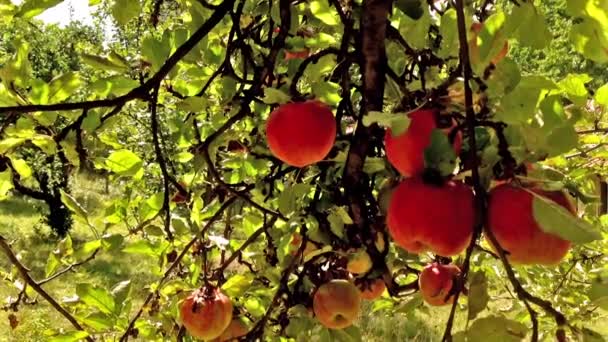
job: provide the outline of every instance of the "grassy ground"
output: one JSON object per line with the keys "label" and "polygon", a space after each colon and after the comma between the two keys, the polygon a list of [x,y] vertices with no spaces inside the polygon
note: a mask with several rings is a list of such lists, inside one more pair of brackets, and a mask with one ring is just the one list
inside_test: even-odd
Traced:
{"label": "grassy ground", "polygon": [[[58,242],[51,236],[49,228],[40,223],[40,211],[36,202],[19,199],[11,199],[0,203],[0,234],[12,242],[15,250],[22,251],[20,255],[24,264],[30,268],[35,279],[42,279],[48,256]],[[75,294],[75,284],[84,281],[91,282],[109,288],[118,282],[128,279],[132,280],[132,288],[141,292],[133,294],[141,301],[144,295],[143,286],[157,280],[150,271],[155,260],[148,260],[144,256],[120,253],[111,255],[102,254],[81,268],[78,272],[65,275],[59,280],[48,283],[44,287],[55,299],[69,298]],[[358,324],[364,336],[364,340],[372,342],[389,341],[436,341],[440,339],[450,308],[433,309],[427,314],[408,315],[398,314],[390,316],[383,313],[371,313],[371,304],[365,304]],[[46,332],[50,329],[71,328],[64,318],[55,312],[41,297],[37,305],[24,305],[16,315],[19,321],[18,327],[13,330],[9,327],[8,312],[0,311],[0,341],[45,341]],[[79,178],[73,188],[75,197],[92,215],[99,224],[101,219],[100,209],[103,207],[105,187],[103,181]],[[86,226],[77,223],[71,233],[75,247],[79,242],[91,240],[94,234]],[[0,299],[3,301],[10,296],[15,297],[19,291],[5,281],[0,281]],[[3,254],[0,258],[0,270],[9,270],[10,264]],[[136,300],[134,307],[138,304]]]}

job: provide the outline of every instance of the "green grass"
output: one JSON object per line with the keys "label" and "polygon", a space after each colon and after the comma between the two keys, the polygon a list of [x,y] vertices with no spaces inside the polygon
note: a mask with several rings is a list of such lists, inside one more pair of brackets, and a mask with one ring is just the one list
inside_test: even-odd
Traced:
{"label": "green grass", "polygon": [[[20,252],[19,256],[25,265],[32,270],[31,274],[36,279],[43,279],[45,266],[49,255],[56,247],[58,240],[51,233],[50,229],[41,222],[41,204],[36,201],[31,201],[20,198],[12,198],[0,203],[0,234],[12,243],[13,249]],[[154,262],[142,256],[122,253],[100,253],[94,260],[79,268],[77,272],[65,274],[59,279],[45,284],[44,289],[61,302],[63,298],[75,296],[75,285],[82,282],[89,282],[109,289],[118,282],[131,279],[133,292],[136,299],[133,304],[139,304],[145,294],[144,286],[156,280],[151,271]],[[72,326],[43,299],[34,295],[38,302],[36,305],[22,305],[16,315],[19,321],[18,327],[14,331],[9,327],[8,312],[0,311],[0,341],[45,341],[45,330],[63,328],[71,330]],[[93,223],[101,223],[101,210],[107,197],[104,193],[103,181],[79,177],[77,183],[73,184],[73,193],[75,197],[92,216]],[[83,242],[95,239],[92,230],[81,223],[76,223],[70,234],[75,250]],[[0,298],[4,306],[8,297],[16,298],[20,290],[6,281],[0,281]],[[10,271],[10,263],[3,253],[0,259],[0,270]],[[127,233],[119,228],[116,232]]]}

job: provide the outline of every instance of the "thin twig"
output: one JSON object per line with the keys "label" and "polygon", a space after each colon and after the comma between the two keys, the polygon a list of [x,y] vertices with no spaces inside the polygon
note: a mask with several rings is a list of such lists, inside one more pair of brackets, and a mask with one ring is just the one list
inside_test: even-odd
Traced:
{"label": "thin twig", "polygon": [[[87,332],[80,324],[72,314],[71,314],[64,308],[50,295],[30,276],[27,268],[25,267],[14,253],[11,247],[3,236],[0,236],[0,246],[12,263],[18,270],[21,275],[28,285],[32,287],[35,291],[51,304],[51,306],[69,321],[77,330]],[[89,336],[85,337],[85,339],[90,342],[95,340]]]}

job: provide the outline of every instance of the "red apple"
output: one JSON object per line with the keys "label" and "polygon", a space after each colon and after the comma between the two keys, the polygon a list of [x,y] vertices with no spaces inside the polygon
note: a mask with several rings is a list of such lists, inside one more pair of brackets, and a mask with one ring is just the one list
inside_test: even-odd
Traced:
{"label": "red apple", "polygon": [[442,256],[452,256],[461,253],[470,242],[472,236],[474,223],[474,199],[472,190],[463,183],[455,181],[449,181],[440,186],[427,184],[419,177],[405,179],[396,189],[391,198],[387,216],[387,224],[389,232],[397,245],[412,253],[420,253],[428,250]]}
{"label": "red apple", "polygon": [[424,301],[430,305],[435,306],[440,306],[452,303],[454,299],[454,296],[450,296],[446,301],[448,295],[454,284],[454,279],[460,273],[460,269],[454,265],[444,265],[437,263],[433,263],[426,266],[420,274],[418,281],[421,295]]}
{"label": "red apple", "polygon": [[275,157],[292,166],[302,167],[316,163],[324,159],[333,147],[336,135],[336,123],[331,108],[318,101],[306,101],[308,102],[288,103],[280,106],[271,113],[267,122],[266,135],[269,148]]}
{"label": "red apple", "polygon": [[386,285],[382,279],[378,278],[370,282],[363,283],[359,287],[361,294],[362,299],[370,301],[374,300],[380,297],[386,289]]}
{"label": "red apple", "polygon": [[211,290],[205,289],[200,289],[195,291],[183,301],[180,307],[180,312],[181,320],[188,333],[194,337],[205,340],[210,340],[220,337],[232,321],[233,307],[229,298],[218,289]]}
{"label": "red apple", "polygon": [[[413,176],[421,174],[425,167],[424,152],[430,143],[432,131],[437,128],[436,115],[436,111],[429,109],[423,109],[412,112],[408,115],[411,120],[409,126],[406,131],[396,136],[393,135],[391,129],[387,129],[385,135],[385,143],[386,155],[390,163],[404,176]],[[458,155],[462,142],[462,134],[458,132],[453,142],[454,150]],[[443,131],[447,134],[451,131],[452,127]]]}
{"label": "red apple", "polygon": [[364,250],[360,250],[352,253],[348,255],[347,269],[350,273],[355,274],[364,274],[370,271],[373,265],[373,262],[369,254]]}
{"label": "red apple", "polygon": [[547,191],[534,187],[526,189],[508,183],[499,185],[491,190],[489,196],[488,219],[488,228],[492,231],[501,247],[508,252],[508,257],[511,262],[522,264],[539,264],[550,265],[558,263],[562,260],[569,250],[571,243],[553,234],[543,232],[535,221],[533,213],[533,204],[534,196],[530,191],[549,199],[565,208],[574,215],[577,210],[564,191]]}
{"label": "red apple", "polygon": [[360,292],[354,284],[346,280],[340,279],[336,279],[322,285],[316,291],[313,298],[313,310],[318,321],[327,328],[334,329],[342,329],[352,325],[353,321],[359,316],[361,300]]}

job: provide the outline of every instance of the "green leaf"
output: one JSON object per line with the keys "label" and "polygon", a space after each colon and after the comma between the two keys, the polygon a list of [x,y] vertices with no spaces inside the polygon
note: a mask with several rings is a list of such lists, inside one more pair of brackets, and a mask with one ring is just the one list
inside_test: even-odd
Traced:
{"label": "green leaf", "polygon": [[587,100],[588,94],[589,96],[587,89],[585,88],[585,84],[591,82],[592,78],[586,74],[568,74],[565,78],[558,82],[558,86],[567,94],[568,98],[576,104],[580,106],[584,106]]}
{"label": "green leaf", "polygon": [[520,6],[513,6],[513,10],[510,16],[512,22],[516,22],[518,26],[518,30],[514,33],[514,37],[523,45],[534,49],[543,49],[551,42],[552,38],[551,32],[548,29],[546,24],[544,15],[530,2],[525,2],[520,4]]}
{"label": "green leaf", "polygon": [[312,85],[312,89],[313,93],[318,99],[327,104],[331,106],[337,106],[342,99],[340,93],[341,89],[339,84],[333,82],[325,81],[321,81],[323,82],[318,82]]}
{"label": "green leaf", "polygon": [[497,316],[493,315],[475,320],[468,329],[466,335],[469,342],[479,341],[506,342],[518,342],[525,338],[528,329],[524,324],[511,320],[501,316]]}
{"label": "green leaf", "polygon": [[575,50],[582,54],[586,57],[596,62],[604,62],[608,61],[608,23],[605,21],[608,16],[608,8],[606,0],[599,1],[595,0],[568,0],[568,10],[569,14],[576,18],[576,24],[572,25],[570,35],[570,39],[574,46]]}
{"label": "green leaf", "polygon": [[158,70],[163,64],[170,54],[171,49],[171,45],[170,41],[166,40],[158,40],[152,36],[147,36],[142,40],[141,52],[143,56],[146,60],[152,64],[153,70]]}
{"label": "green leaf", "polygon": [[265,88],[264,91],[264,98],[262,98],[262,101],[267,104],[282,104],[287,103],[291,101],[291,97],[289,95],[282,91],[278,89],[274,88]]}
{"label": "green leaf", "polygon": [[126,280],[116,284],[111,291],[111,295],[113,296],[115,303],[117,303],[115,311],[116,316],[120,315],[122,310],[130,299],[129,299],[131,291],[131,280]]}
{"label": "green leaf", "polygon": [[29,179],[32,175],[32,171],[31,169],[25,160],[21,159],[19,159],[11,158],[11,162],[14,168],[17,172],[22,180]]}
{"label": "green leaf", "polygon": [[131,19],[140,14],[141,10],[141,5],[139,0],[114,0],[114,3],[111,9],[112,14],[117,23],[121,26],[125,26]]}
{"label": "green leaf", "polygon": [[244,305],[245,309],[255,317],[258,318],[263,316],[266,310],[265,309],[262,303],[259,299],[254,297],[250,297],[245,300]]}
{"label": "green leaf", "polygon": [[284,215],[289,215],[298,210],[305,205],[303,200],[306,195],[310,192],[311,185],[302,183],[299,183],[292,186],[286,186],[279,196],[279,212]]}
{"label": "green leaf", "polygon": [[121,96],[126,94],[135,88],[139,86],[139,82],[135,80],[125,77],[121,75],[114,75],[109,77],[100,79],[94,82],[90,87],[92,91],[94,91],[99,98],[103,98],[111,96]]}
{"label": "green leaf", "polygon": [[432,23],[432,19],[428,10],[428,6],[422,6],[423,14],[414,19],[407,15],[399,15],[400,20],[398,28],[400,32],[410,46],[415,49],[422,49],[426,47],[428,42],[428,35],[429,29]]}
{"label": "green leaf", "polygon": [[17,17],[22,17],[26,19],[32,18],[44,12],[45,10],[55,6],[63,2],[63,0],[27,0],[23,2],[19,10],[15,15]]}
{"label": "green leaf", "polygon": [[85,132],[90,133],[91,133],[101,125],[101,113],[98,111],[94,110],[90,110],[84,119],[81,127],[83,128]]}
{"label": "green leaf", "polygon": [[115,322],[113,318],[106,314],[99,312],[95,312],[90,314],[85,317],[78,317],[78,320],[97,331],[101,331],[110,329],[114,326]]}
{"label": "green leaf", "polygon": [[453,147],[450,143],[447,135],[441,129],[434,129],[431,134],[430,143],[424,151],[425,167],[437,170],[444,176],[452,174],[456,166],[456,154]]}
{"label": "green leaf", "polygon": [[44,152],[49,155],[52,155],[56,153],[56,149],[57,147],[55,142],[52,137],[45,135],[35,135],[31,140],[32,143],[38,147]]}
{"label": "green leaf", "polygon": [[[442,58],[445,58],[449,56],[457,56],[459,52],[458,27],[457,29],[457,14],[454,8],[450,8],[441,16],[440,27],[440,31],[442,38],[441,47],[437,55]],[[399,6],[399,0],[396,5]],[[412,0],[405,0],[410,1]]]}
{"label": "green leaf", "polygon": [[228,296],[234,298],[242,296],[251,286],[254,279],[253,275],[249,273],[245,274],[237,274],[231,277],[223,284],[222,289]]}
{"label": "green leaf", "polygon": [[312,14],[324,23],[331,26],[335,26],[339,24],[338,15],[335,10],[331,8],[328,1],[320,0],[312,0],[309,4]]}
{"label": "green leaf", "polygon": [[0,200],[2,200],[6,198],[8,193],[13,187],[12,176],[11,171],[8,169],[0,173]]}
{"label": "green leaf", "polygon": [[593,241],[602,239],[601,234],[591,225],[585,221],[577,217],[561,206],[550,200],[531,191],[528,191],[534,196],[533,201],[533,217],[543,232],[554,234],[566,240],[576,243],[587,243]]}
{"label": "green leaf", "polygon": [[154,257],[159,257],[163,252],[166,248],[166,244],[158,243],[155,244],[149,241],[145,240],[138,240],[128,244],[122,251],[126,253],[133,254],[139,254],[148,255]]}
{"label": "green leaf", "polygon": [[143,165],[143,161],[134,153],[128,150],[125,149],[112,152],[106,160],[105,164],[107,168],[111,171],[120,175],[127,176],[133,176],[137,174],[141,169]]}
{"label": "green leaf", "polygon": [[76,292],[79,297],[81,301],[88,305],[92,306],[98,309],[102,312],[108,314],[114,313],[116,308],[114,300],[111,294],[106,290],[102,288],[94,286],[90,284],[86,283],[82,283],[76,285]]}
{"label": "green leaf", "polygon": [[46,341],[51,342],[78,342],[83,340],[90,335],[87,332],[83,331],[72,331],[66,333],[55,335],[51,337]]}
{"label": "green leaf", "polygon": [[123,72],[127,72],[128,68],[111,60],[107,57],[100,56],[87,54],[82,52],[81,56],[82,62],[89,65],[94,68],[102,70],[122,73]]}
{"label": "green leaf", "polygon": [[597,281],[592,284],[592,286],[588,291],[587,295],[592,302],[596,305],[600,307],[605,310],[608,310],[608,283],[604,283]]}
{"label": "green leaf", "polygon": [[547,138],[547,144],[548,148],[549,156],[556,156],[567,152],[573,149],[578,146],[578,141],[579,137],[573,124],[567,123],[552,131],[550,135]]}
{"label": "green leaf", "polygon": [[24,39],[15,39],[13,42],[13,46],[16,52],[4,65],[0,70],[0,78],[7,89],[12,89],[16,86],[23,87],[28,87],[32,69],[31,64],[28,57],[30,52],[30,46]]}
{"label": "green leaf", "polygon": [[51,252],[49,254],[45,268],[45,277],[48,277],[52,275],[58,268],[61,265],[60,260],[55,253]]}
{"label": "green leaf", "polygon": [[68,209],[73,212],[76,216],[82,219],[83,221],[88,223],[88,214],[85,208],[84,208],[78,203],[76,199],[62,189],[60,189],[61,195],[61,199]]}
{"label": "green leaf", "polygon": [[474,273],[470,277],[470,283],[468,299],[468,320],[474,320],[480,312],[482,312],[486,307],[488,303],[490,298],[488,294],[488,283],[486,275],[483,271],[479,271]]}
{"label": "green leaf", "polygon": [[74,256],[77,259],[81,259],[89,257],[94,251],[102,247],[102,241],[100,240],[93,240],[85,243],[77,250]]}
{"label": "green leaf", "polygon": [[411,120],[407,114],[403,113],[386,113],[374,111],[370,111],[363,117],[363,121],[364,126],[368,127],[373,124],[377,124],[382,127],[390,128],[393,135],[399,135],[405,132],[409,126]]}
{"label": "green leaf", "polygon": [[355,326],[351,326],[344,329],[333,329],[329,330],[333,341],[344,342],[357,342],[362,341],[361,331]]}
{"label": "green leaf", "polygon": [[124,237],[122,235],[118,234],[115,234],[111,235],[104,235],[101,242],[102,242],[102,246],[106,251],[110,251],[110,252],[118,250],[122,245],[124,241]]}
{"label": "green leaf", "polygon": [[161,192],[154,195],[147,199],[141,207],[140,212],[142,221],[146,221],[155,217],[162,208],[164,200],[164,194],[165,193]]}
{"label": "green leaf", "polygon": [[608,84],[605,84],[596,91],[595,95],[595,99],[599,105],[607,106],[608,104]]}
{"label": "green leaf", "polygon": [[348,213],[345,207],[341,206],[339,207],[334,207],[330,209],[330,212],[327,218],[330,224],[330,228],[333,233],[340,238],[344,238],[344,225],[346,224],[348,225],[353,224],[353,220]]}
{"label": "green leaf", "polygon": [[24,138],[7,138],[3,140],[0,140],[0,154],[3,154],[7,152],[11,149],[25,142],[27,140]]}
{"label": "green leaf", "polygon": [[498,111],[495,118],[508,124],[525,123],[534,116],[536,108],[543,96],[547,94],[550,90],[558,89],[556,85],[548,79],[540,76],[524,76],[515,89],[502,98],[502,110]]}
{"label": "green leaf", "polygon": [[55,78],[49,83],[49,88],[48,103],[55,103],[60,102],[66,99],[74,93],[82,83],[79,75],[74,72],[67,72]]}

